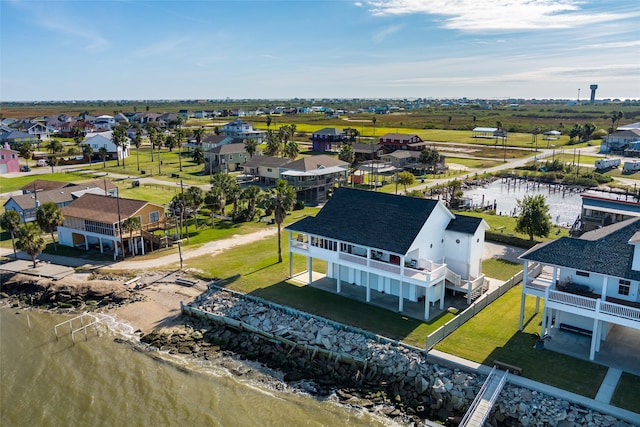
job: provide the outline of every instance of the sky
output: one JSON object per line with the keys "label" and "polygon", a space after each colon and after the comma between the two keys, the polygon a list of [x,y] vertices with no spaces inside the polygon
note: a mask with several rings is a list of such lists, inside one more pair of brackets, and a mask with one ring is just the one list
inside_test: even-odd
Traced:
{"label": "sky", "polygon": [[598,84],[597,99],[640,99],[640,0],[391,0],[169,1],[98,1],[90,0],[60,1],[0,0],[0,101],[212,99],[363,98],[466,98],[588,99],[591,84]]}

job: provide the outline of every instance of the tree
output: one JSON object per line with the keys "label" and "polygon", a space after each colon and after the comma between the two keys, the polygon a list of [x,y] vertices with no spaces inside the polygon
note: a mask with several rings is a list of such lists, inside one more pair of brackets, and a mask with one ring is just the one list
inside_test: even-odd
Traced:
{"label": "tree", "polygon": [[292,140],[288,141],[284,147],[283,151],[283,155],[288,158],[292,160],[295,160],[299,153],[299,147],[298,145],[295,141]]}
{"label": "tree", "polygon": [[137,170],[140,171],[139,151],[142,144],[142,130],[139,128],[136,129],[136,134],[133,140],[134,144],[136,148],[137,164]]}
{"label": "tree", "polygon": [[431,149],[427,148],[420,153],[419,161],[428,167],[432,167],[436,165],[440,160],[440,153],[435,149]]}
{"label": "tree", "polygon": [[54,233],[59,225],[61,225],[63,221],[63,215],[59,206],[52,202],[46,202],[36,209],[36,222],[44,232],[50,233],[53,241],[55,251],[57,252],[57,248]]}
{"label": "tree", "polygon": [[261,192],[260,188],[254,185],[251,185],[242,190],[242,198],[247,201],[247,205],[248,217],[252,220],[255,216],[255,210],[258,198]]}
{"label": "tree", "polygon": [[282,151],[283,157],[287,157],[292,158],[286,153],[290,148],[287,147],[289,142],[293,137],[295,133],[296,127],[295,123],[288,125],[284,125],[279,128],[278,133],[278,137]]}
{"label": "tree", "polygon": [[270,115],[267,115],[266,122],[268,130],[269,129],[272,122],[272,119]]}
{"label": "tree", "polygon": [[266,135],[266,145],[265,154],[269,156],[277,156],[280,151],[280,141],[278,137],[274,131],[269,129]]}
{"label": "tree", "polygon": [[59,161],[59,157],[55,154],[51,154],[47,156],[47,162],[49,166],[51,166],[52,173],[54,173],[54,167],[58,165]]}
{"label": "tree", "polygon": [[198,165],[203,164],[205,161],[204,151],[202,147],[201,148],[200,146],[195,148],[192,154],[192,158],[194,162]]}
{"label": "tree", "polygon": [[129,232],[129,238],[130,244],[132,248],[132,257],[135,257],[135,245],[132,240],[133,231],[141,228],[141,221],[139,217],[135,216],[136,217],[131,217],[127,218],[122,222],[120,227],[122,232]]}
{"label": "tree", "polygon": [[15,235],[18,231],[21,223],[21,219],[20,215],[17,211],[11,210],[6,210],[0,217],[0,227],[11,235],[12,244],[14,255],[14,259],[17,259],[15,239]]}
{"label": "tree", "polygon": [[589,141],[591,138],[593,133],[596,129],[597,128],[595,124],[591,123],[587,123],[583,125],[582,130],[581,137],[584,142]]}
{"label": "tree", "polygon": [[346,162],[350,165],[354,162],[355,158],[355,153],[352,148],[351,145],[347,144],[343,144],[341,147],[340,151],[338,156],[340,160]]}
{"label": "tree", "polygon": [[202,142],[202,137],[204,136],[205,130],[205,129],[201,127],[202,128],[197,128],[193,130],[193,136],[196,141],[196,142],[199,146]]}
{"label": "tree", "polygon": [[54,154],[58,154],[64,150],[64,146],[62,142],[56,139],[52,139],[49,144],[49,149],[50,153]]}
{"label": "tree", "polygon": [[204,201],[205,205],[209,207],[210,211],[211,221],[211,228],[214,228],[214,221],[215,213],[219,211],[222,212],[226,204],[226,197],[224,192],[221,188],[217,187],[213,187],[206,193]]}
{"label": "tree", "polygon": [[194,213],[196,231],[198,227],[197,219],[200,207],[204,201],[204,196],[201,188],[196,186],[190,186],[185,194],[185,198],[188,204],[188,206]]}
{"label": "tree", "polygon": [[83,144],[82,146],[81,144],[82,151],[84,156],[89,160],[91,166],[92,161],[92,157],[94,152],[93,148],[88,144]]}
{"label": "tree", "polygon": [[122,154],[122,161],[123,159],[122,165],[124,169],[125,165],[125,158],[124,153],[126,149],[127,141],[128,138],[126,129],[123,125],[119,125],[113,130],[112,135],[112,141],[116,147],[117,151],[116,155],[117,161],[117,166],[120,166],[120,151]]}
{"label": "tree", "polygon": [[33,264],[33,268],[36,268],[36,256],[40,254],[45,248],[45,241],[41,230],[36,223],[31,222],[29,223],[22,224],[18,230],[17,235],[18,239],[16,243],[17,248],[31,256]]}
{"label": "tree", "polygon": [[462,196],[463,196],[462,185],[461,181],[457,180],[452,180],[445,185],[445,190],[447,197],[446,199],[450,208],[457,208],[460,204]]}
{"label": "tree", "polygon": [[398,173],[397,178],[397,183],[401,184],[405,187],[404,188],[405,193],[407,189],[407,185],[412,185],[415,181],[415,176],[411,173],[407,171],[403,171]]}
{"label": "tree", "polygon": [[288,185],[286,181],[282,179],[278,179],[276,183],[276,187],[265,200],[267,209],[272,210],[274,214],[274,218],[278,228],[278,262],[282,263],[281,242],[281,225],[286,217],[286,213],[293,208],[296,200],[296,194],[293,186]]}
{"label": "tree", "polygon": [[103,162],[103,168],[106,168],[106,160],[108,156],[108,152],[106,148],[106,147],[102,146],[104,147],[100,147],[98,151],[101,158]]}
{"label": "tree", "polygon": [[168,135],[167,135],[164,141],[164,146],[171,152],[176,145],[176,141],[175,136],[176,135],[170,134]]}
{"label": "tree", "polygon": [[539,195],[525,196],[522,200],[518,199],[517,203],[520,213],[518,217],[515,230],[529,235],[530,240],[534,240],[534,236],[543,237],[548,235],[552,228],[551,217],[544,195],[538,194]]}
{"label": "tree", "polygon": [[182,154],[182,148],[184,136],[184,131],[181,129],[183,128],[179,128],[174,131],[175,135],[176,146],[178,147],[179,151],[178,155],[179,159],[179,171],[182,171],[182,164],[181,160]]}
{"label": "tree", "polygon": [[28,168],[28,160],[32,158],[33,152],[33,147],[31,143],[29,142],[23,142],[18,145],[18,150],[20,154],[20,156],[25,160],[25,164]]}
{"label": "tree", "polygon": [[244,145],[245,151],[249,154],[251,159],[253,157],[257,150],[258,145],[256,140],[252,138],[249,138],[244,141]]}

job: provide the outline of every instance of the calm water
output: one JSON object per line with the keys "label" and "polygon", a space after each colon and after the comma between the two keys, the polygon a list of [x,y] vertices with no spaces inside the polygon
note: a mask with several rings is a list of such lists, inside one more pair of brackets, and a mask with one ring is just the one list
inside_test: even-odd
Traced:
{"label": "calm water", "polygon": [[371,415],[358,413],[330,401],[319,401],[304,394],[274,390],[265,384],[234,376],[219,365],[188,364],[173,358],[171,364],[157,360],[124,344],[115,343],[111,334],[91,335],[86,343],[83,336],[74,347],[68,336],[55,340],[53,326],[69,317],[28,311],[31,329],[27,325],[27,312],[2,306],[0,310],[0,426],[275,426],[380,426],[391,424]]}
{"label": "calm water", "polygon": [[542,185],[534,187],[531,183],[528,186],[523,183],[514,187],[513,182],[510,186],[498,180],[485,187],[481,187],[468,191],[464,193],[465,197],[471,197],[474,205],[480,205],[484,199],[484,204],[496,202],[497,206],[495,213],[505,215],[512,215],[517,206],[517,199],[521,199],[526,195],[532,195],[541,194],[545,196],[550,209],[551,219],[554,224],[571,226],[580,214],[581,210],[581,198],[579,194],[574,192],[549,192],[549,187]]}

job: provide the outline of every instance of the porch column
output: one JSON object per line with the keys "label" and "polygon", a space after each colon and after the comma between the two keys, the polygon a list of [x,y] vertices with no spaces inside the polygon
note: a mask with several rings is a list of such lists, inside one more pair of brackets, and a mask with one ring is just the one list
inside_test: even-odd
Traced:
{"label": "porch column", "polygon": [[541,328],[540,337],[542,337],[546,334],[545,333],[547,326],[548,312],[547,314],[548,309],[545,306],[543,315],[541,321]]}
{"label": "porch column", "polygon": [[371,286],[370,281],[371,275],[369,271],[367,269],[366,275],[367,273],[366,282],[366,302],[370,302],[371,300]]}
{"label": "porch column", "polygon": [[519,320],[519,329],[517,330],[521,331],[523,330],[523,326],[524,314],[525,309],[526,295],[524,287],[523,286],[521,297],[520,317]]}
{"label": "porch column", "polygon": [[471,303],[472,285],[473,282],[470,279],[468,282],[467,300],[467,304],[470,305]]}
{"label": "porch column", "polygon": [[598,334],[596,344],[596,351],[599,353],[602,340],[602,335],[603,329],[605,322],[601,320],[599,320],[598,323]]}
{"label": "porch column", "polygon": [[144,255],[145,255],[144,239],[141,236],[140,238],[141,250],[141,254]]}
{"label": "porch column", "polygon": [[100,252],[103,253],[103,245],[102,238],[98,237],[100,249]]}
{"label": "porch column", "polygon": [[404,281],[400,280],[399,299],[398,307],[398,311],[401,312],[403,311],[403,282]]}
{"label": "porch column", "polygon": [[594,319],[592,336],[591,341],[590,349],[589,360],[593,361],[595,357],[595,353],[597,349],[597,344],[599,332],[599,321],[597,317],[600,310],[600,300],[596,300],[596,318]]}
{"label": "porch column", "polygon": [[87,250],[89,250],[88,237],[89,236],[84,235],[83,238],[84,236],[85,250],[89,251]]}
{"label": "porch column", "polygon": [[429,319],[429,312],[430,308],[429,306],[430,292],[430,288],[427,288],[426,290],[427,292],[424,301],[424,319],[427,320]]}
{"label": "porch column", "polygon": [[541,297],[537,296],[536,297],[535,314],[538,314],[539,312],[540,298]]}
{"label": "porch column", "polygon": [[307,258],[308,282],[308,286],[312,284],[312,259],[309,255]]}
{"label": "porch column", "polygon": [[604,276],[602,289],[601,296],[601,300],[606,302],[607,288],[608,286],[609,276]]}
{"label": "porch column", "polygon": [[[134,254],[135,254],[135,250],[134,239],[129,239],[128,242],[128,247],[131,253]],[[123,250],[124,252],[124,247]]]}
{"label": "porch column", "polygon": [[528,280],[528,266],[529,264],[527,260],[526,259],[524,263],[523,274],[523,291],[524,293],[524,288],[526,288]]}
{"label": "porch column", "polygon": [[440,305],[439,308],[441,310],[445,309],[444,308],[444,304],[446,285],[444,278],[441,284]]}
{"label": "porch column", "polygon": [[337,293],[340,293],[341,291],[341,276],[340,278],[341,269],[340,265],[338,265],[337,272],[337,274],[334,270],[334,274],[336,274],[336,278],[337,282],[336,289]]}
{"label": "porch column", "polygon": [[293,258],[293,254],[291,250],[289,252],[289,278],[292,278]]}

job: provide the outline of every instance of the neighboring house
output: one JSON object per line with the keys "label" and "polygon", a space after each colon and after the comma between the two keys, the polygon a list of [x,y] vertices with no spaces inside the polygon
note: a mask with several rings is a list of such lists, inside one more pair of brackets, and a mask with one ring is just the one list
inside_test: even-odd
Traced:
{"label": "neighboring house", "polygon": [[246,162],[249,158],[249,155],[245,149],[244,143],[233,143],[221,145],[205,152],[205,173],[209,173],[210,169],[214,172],[232,172],[238,170],[242,164]]}
{"label": "neighboring house", "polygon": [[259,130],[254,129],[252,125],[243,121],[237,118],[235,121],[225,124],[223,128],[223,132],[228,136],[242,140],[251,138],[255,140],[259,145],[266,141],[264,141],[266,133],[265,131]]}
{"label": "neighboring house", "polygon": [[334,157],[323,155],[317,155],[299,159],[286,164],[283,172],[279,175],[295,188],[297,199],[307,204],[316,204],[325,202],[330,196],[334,188],[340,184],[348,182],[348,174],[349,164]]}
{"label": "neighboring house", "polygon": [[[469,303],[473,295],[480,295],[487,287],[481,270],[484,236],[488,226],[483,219],[453,214],[439,201],[341,187],[336,189],[333,196],[315,217],[307,217],[286,227],[289,232],[290,260],[297,254],[305,256],[307,261],[308,284],[312,282],[313,259],[326,263],[326,277],[336,280],[338,294],[343,282],[366,288],[366,301],[370,303],[372,291],[398,296],[398,310],[402,312],[405,299],[414,302],[424,300],[424,318],[429,319],[430,304],[439,303],[440,309],[444,308],[445,288],[467,294]],[[293,266],[290,261],[290,274]]]}
{"label": "neighboring house", "polygon": [[350,145],[355,155],[355,162],[357,163],[369,160],[373,160],[378,159],[384,154],[383,146],[380,144],[372,144],[354,143]]}
{"label": "neighboring house", "polygon": [[64,187],[42,191],[31,192],[20,195],[10,197],[4,204],[5,210],[13,210],[19,213],[23,222],[31,222],[35,220],[37,207],[45,203],[52,202],[61,208],[69,204],[73,201],[87,192],[91,192],[104,195],[105,193],[111,196],[117,195],[117,187],[110,181],[103,181],[98,180],[80,184],[73,184],[65,183]]}
{"label": "neighboring house", "polygon": [[397,150],[391,153],[381,155],[381,160],[386,163],[390,164],[394,167],[398,169],[402,169],[408,166],[415,166],[419,161],[420,156],[420,152],[404,150]]}
{"label": "neighboring house", "polygon": [[103,115],[96,117],[93,121],[94,126],[98,130],[103,130],[110,131],[116,125],[116,121],[114,117],[109,115]]}
{"label": "neighboring house", "polygon": [[587,232],[626,220],[635,217],[640,217],[640,204],[637,199],[623,195],[604,192],[589,191],[581,194],[582,203],[582,207],[579,225],[579,233]]}
{"label": "neighboring house", "polygon": [[48,140],[50,136],[48,127],[39,122],[31,121],[23,121],[12,124],[12,127],[16,128],[31,135],[35,138],[42,141],[44,140]]}
{"label": "neighboring house", "polygon": [[0,144],[8,143],[12,149],[16,149],[20,143],[27,142],[33,144],[39,144],[40,140],[36,137],[25,132],[14,130],[10,131],[0,132]]}
{"label": "neighboring house", "polygon": [[223,145],[232,143],[234,138],[223,134],[218,135],[214,133],[204,135],[201,141],[203,150],[206,152],[212,149],[219,147]]}
{"label": "neighboring house", "polygon": [[[131,199],[111,197],[89,193],[83,195],[62,209],[64,220],[63,225],[58,227],[58,238],[61,245],[83,248],[87,250],[93,247],[98,248],[102,254],[105,250],[114,251],[114,259],[123,253],[143,254],[159,247],[161,238],[152,233],[157,230],[166,230],[166,221],[164,207],[160,205],[146,201]],[[139,217],[142,229],[133,231],[131,238],[129,232],[121,232],[119,224],[130,217]]]}
{"label": "neighboring house", "polygon": [[[615,342],[607,343],[608,337],[614,328],[630,328],[640,331],[640,218],[634,218],[583,234],[580,238],[563,237],[553,241],[537,245],[519,257],[525,263],[519,329],[523,330],[526,295],[536,296],[536,308],[541,297],[545,299],[540,336],[548,334],[552,337],[561,330],[590,336],[589,359],[593,361],[602,344],[616,346]],[[526,273],[531,265],[538,263],[543,266],[542,275],[531,277]]]}
{"label": "neighboring house", "polygon": [[601,153],[624,151],[628,146],[634,142],[640,141],[640,129],[632,128],[634,129],[619,130],[603,138],[603,141],[600,148]]}
{"label": "neighboring house", "polygon": [[343,130],[336,128],[324,128],[312,133],[312,151],[320,152],[337,150],[345,140],[346,136]]}
{"label": "neighboring house", "polygon": [[19,153],[16,151],[10,149],[9,143],[4,143],[3,148],[0,148],[0,174],[11,173],[20,171],[19,158]]}
{"label": "neighboring house", "polygon": [[247,160],[242,166],[245,175],[250,175],[261,184],[272,185],[281,177],[281,173],[286,170],[286,165],[291,162],[289,159],[269,156],[255,156]]}
{"label": "neighboring house", "polygon": [[130,141],[128,137],[125,146],[116,146],[112,141],[112,131],[88,134],[87,133],[87,138],[81,143],[91,146],[95,156],[99,156],[99,149],[104,146],[109,154],[108,159],[121,159],[129,157],[130,153]]}
{"label": "neighboring house", "polygon": [[379,137],[379,144],[385,147],[386,150],[391,152],[399,149],[405,150],[422,151],[430,143],[423,141],[418,135],[412,134],[408,134],[388,133]]}
{"label": "neighboring house", "polygon": [[30,193],[47,191],[60,189],[72,185],[76,185],[67,182],[44,180],[37,179],[22,187],[21,190],[23,194],[28,194]]}

